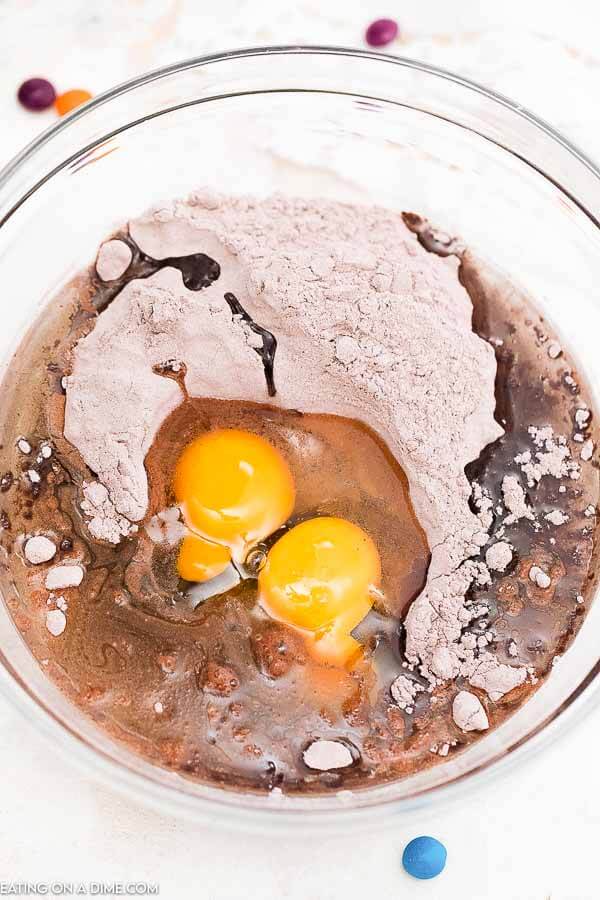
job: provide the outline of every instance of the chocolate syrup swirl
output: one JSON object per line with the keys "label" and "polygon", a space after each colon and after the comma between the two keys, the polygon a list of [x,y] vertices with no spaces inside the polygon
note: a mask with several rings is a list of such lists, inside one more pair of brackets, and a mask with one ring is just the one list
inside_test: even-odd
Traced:
{"label": "chocolate syrup swirl", "polygon": [[457,239],[435,227],[426,219],[412,212],[402,212],[402,219],[407,228],[416,235],[418,241],[424,249],[439,256],[444,257],[455,255],[460,257],[464,249],[462,243]]}
{"label": "chocolate syrup swirl", "polygon": [[233,317],[238,316],[244,321],[253,332],[262,338],[262,347],[254,348],[262,360],[269,397],[276,396],[276,389],[274,379],[274,363],[277,346],[277,341],[275,337],[272,333],[256,323],[247,312],[233,293],[227,292],[224,297],[230,308]]}
{"label": "chocolate syrup swirl", "polygon": [[[113,239],[121,241],[130,248],[132,255],[131,263],[119,278],[107,282],[96,280],[95,284],[96,288],[92,303],[98,313],[104,311],[129,282],[135,279],[146,279],[167,266],[180,270],[185,287],[192,291],[199,291],[209,286],[220,277],[221,268],[218,262],[204,253],[200,253],[156,259],[143,252],[128,232],[123,231],[114,235]],[[269,398],[276,395],[276,388],[274,380],[274,363],[277,346],[277,340],[271,332],[256,323],[243,307],[235,295],[228,292],[223,295],[234,317],[239,316],[254,333],[262,337],[262,347],[254,348],[262,360]]]}
{"label": "chocolate syrup swirl", "polygon": [[185,287],[195,292],[209,286],[219,278],[221,270],[218,262],[204,253],[168,257],[158,260],[143,252],[127,232],[121,232],[114,236],[114,240],[120,240],[128,246],[132,253],[131,263],[120,277],[111,281],[98,283],[93,302],[94,307],[99,313],[104,310],[131,280],[148,278],[164,268],[171,267],[180,270]]}

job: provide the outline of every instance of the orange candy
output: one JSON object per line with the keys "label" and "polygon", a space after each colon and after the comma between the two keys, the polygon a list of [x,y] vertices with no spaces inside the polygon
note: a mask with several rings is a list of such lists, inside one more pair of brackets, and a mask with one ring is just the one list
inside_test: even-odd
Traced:
{"label": "orange candy", "polygon": [[55,101],[56,108],[59,115],[63,116],[90,100],[92,96],[90,92],[80,89],[73,89],[58,96]]}

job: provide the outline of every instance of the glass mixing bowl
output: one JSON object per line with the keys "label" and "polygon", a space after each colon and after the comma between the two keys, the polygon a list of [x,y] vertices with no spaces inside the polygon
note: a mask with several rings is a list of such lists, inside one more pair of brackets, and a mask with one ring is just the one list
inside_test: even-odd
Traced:
{"label": "glass mixing bowl", "polygon": [[[42,135],[0,173],[0,279],[4,298],[0,348],[5,370],[15,349],[56,288],[94,256],[99,240],[115,226],[147,207],[202,186],[231,193],[295,193],[418,211],[468,243],[520,281],[572,348],[595,393],[600,385],[598,285],[600,281],[600,174],[593,164],[548,126],[509,101],[463,79],[414,62],[385,55],[331,48],[283,47],[242,51],[188,61],[134,80],[101,96]],[[573,721],[598,700],[600,603],[592,606],[575,642],[534,697],[504,724],[457,757],[397,783],[362,791],[308,799],[233,793],[201,785],[154,766],[113,741],[69,703],[38,666],[19,635],[4,605],[0,605],[0,686],[7,697],[43,732],[95,775],[164,809],[256,830],[297,826],[314,828],[389,823],[408,812],[473,789],[573,726]]]}

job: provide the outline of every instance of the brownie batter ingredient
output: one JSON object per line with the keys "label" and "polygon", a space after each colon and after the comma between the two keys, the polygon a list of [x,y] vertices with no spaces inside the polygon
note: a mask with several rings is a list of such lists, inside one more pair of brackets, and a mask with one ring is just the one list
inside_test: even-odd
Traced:
{"label": "brownie batter ingredient", "polygon": [[489,728],[489,721],[483,706],[478,697],[471,693],[463,690],[458,693],[454,699],[452,709],[453,718],[457,726],[464,731],[483,731]]}
{"label": "brownie batter ingredient", "polygon": [[24,545],[24,554],[27,561],[34,565],[38,565],[47,562],[53,558],[56,553],[56,545],[48,538],[42,535],[37,535],[27,539]]}

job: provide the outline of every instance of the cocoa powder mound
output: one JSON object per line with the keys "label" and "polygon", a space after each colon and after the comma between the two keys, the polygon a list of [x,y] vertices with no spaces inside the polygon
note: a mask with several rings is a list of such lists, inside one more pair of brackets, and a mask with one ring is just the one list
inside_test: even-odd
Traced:
{"label": "cocoa powder mound", "polygon": [[[408,475],[413,505],[432,549],[426,588],[413,604],[405,621],[407,657],[432,682],[460,673],[500,694],[525,680],[525,670],[499,664],[490,651],[476,656],[461,644],[461,633],[473,617],[464,595],[482,567],[469,561],[489,539],[469,505],[471,489],[463,469],[503,432],[494,418],[496,364],[493,349],[471,330],[472,302],[457,277],[458,261],[426,252],[395,211],[276,196],[268,199],[217,196],[200,192],[130,222],[130,234],[143,251],[156,259],[202,252],[210,255],[222,266],[220,278],[198,293],[186,290],[179,272],[169,267],[146,279],[131,281],[99,317],[94,329],[75,346],[72,372],[66,383],[65,433],[106,488],[117,514],[138,523],[147,513],[148,489],[144,458],[163,420],[182,400],[177,382],[156,374],[156,369],[173,362],[186,364],[185,387],[189,395],[270,403],[303,411],[337,414],[362,420],[384,438]],[[277,396],[268,398],[255,336],[241,317],[231,314],[224,292],[236,294],[251,317],[276,335],[278,343],[275,370]]]}

